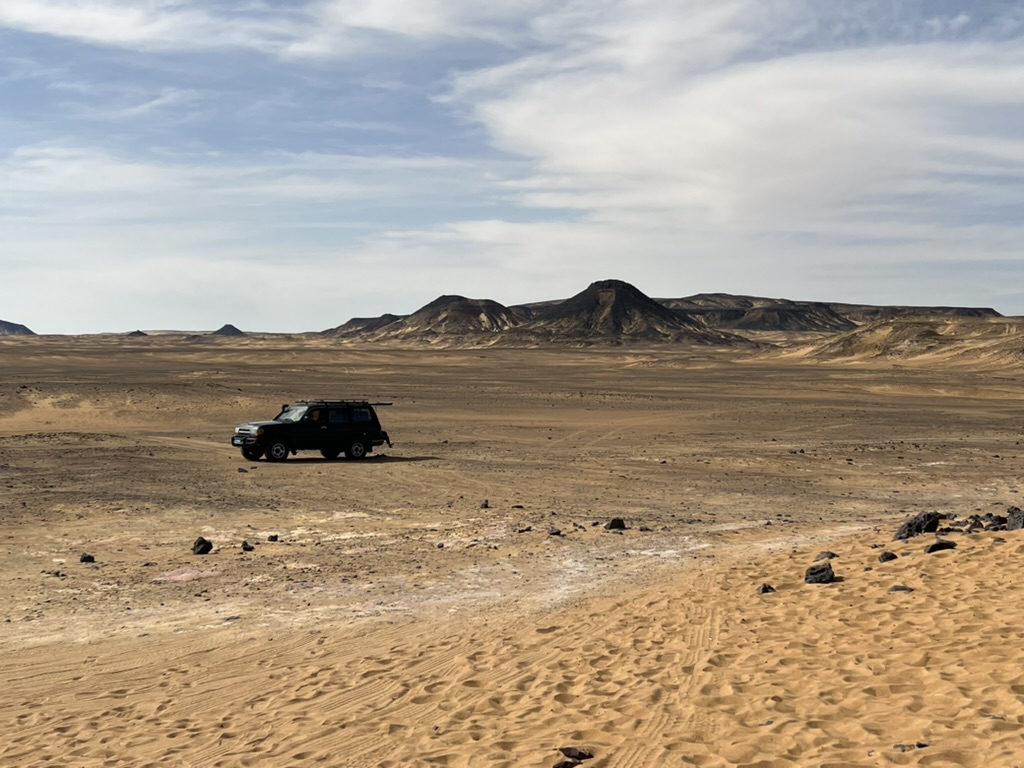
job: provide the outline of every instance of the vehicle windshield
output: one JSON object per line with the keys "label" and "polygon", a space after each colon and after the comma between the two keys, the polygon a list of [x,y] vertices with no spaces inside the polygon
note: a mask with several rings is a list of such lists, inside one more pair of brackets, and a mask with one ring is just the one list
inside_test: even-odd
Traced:
{"label": "vehicle windshield", "polygon": [[283,422],[297,422],[301,420],[308,409],[306,406],[292,406],[285,409],[273,419],[276,421]]}

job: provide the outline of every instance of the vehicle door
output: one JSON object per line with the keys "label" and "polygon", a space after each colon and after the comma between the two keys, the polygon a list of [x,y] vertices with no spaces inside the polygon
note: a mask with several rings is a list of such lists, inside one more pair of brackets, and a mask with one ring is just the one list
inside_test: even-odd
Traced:
{"label": "vehicle door", "polygon": [[347,447],[348,443],[348,437],[352,426],[348,407],[343,406],[331,407],[328,414],[328,434],[329,448],[341,451]]}
{"label": "vehicle door", "polygon": [[296,426],[294,433],[296,449],[319,449],[325,446],[327,439],[328,427],[327,412],[325,408],[311,407]]}
{"label": "vehicle door", "polygon": [[372,435],[369,433],[374,432],[374,415],[372,409],[362,406],[352,408],[350,416],[352,423],[349,434],[353,438],[359,437],[368,447],[372,447]]}

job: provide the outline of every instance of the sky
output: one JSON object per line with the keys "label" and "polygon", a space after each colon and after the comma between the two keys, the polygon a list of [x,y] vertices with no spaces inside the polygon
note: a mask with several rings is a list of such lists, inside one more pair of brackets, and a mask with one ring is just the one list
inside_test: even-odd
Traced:
{"label": "sky", "polygon": [[596,280],[621,278],[653,297],[673,298],[709,292],[862,303],[982,306],[1024,316],[1024,6],[1016,0],[490,0],[1,0],[0,28],[0,318],[45,333],[126,332],[137,328],[204,330],[231,323],[247,331],[302,332],[336,327],[351,318],[410,313],[443,293],[492,299],[507,305],[572,296]]}

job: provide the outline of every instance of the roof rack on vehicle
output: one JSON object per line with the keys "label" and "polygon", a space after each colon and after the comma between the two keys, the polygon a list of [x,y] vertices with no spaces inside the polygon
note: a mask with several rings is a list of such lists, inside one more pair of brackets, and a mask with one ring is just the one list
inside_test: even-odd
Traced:
{"label": "roof rack on vehicle", "polygon": [[352,406],[354,405],[388,406],[394,405],[392,402],[373,402],[366,400],[343,400],[321,399],[301,399],[296,401],[297,404],[306,405],[337,405]]}

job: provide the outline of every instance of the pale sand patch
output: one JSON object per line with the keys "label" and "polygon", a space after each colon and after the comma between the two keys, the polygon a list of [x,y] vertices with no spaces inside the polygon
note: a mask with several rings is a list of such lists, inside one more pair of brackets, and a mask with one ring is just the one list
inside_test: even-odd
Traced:
{"label": "pale sand patch", "polygon": [[[779,554],[737,545],[666,584],[589,601],[530,617],[494,615],[376,625],[325,624],[313,630],[261,632],[242,620],[202,635],[117,640],[64,648],[57,659],[49,647],[21,651],[15,667],[5,658],[0,727],[13,736],[0,750],[0,760],[9,765],[280,765],[285,764],[502,766],[555,765],[557,746],[582,745],[595,752],[594,766],[702,765],[1018,766],[1024,726],[1024,658],[1019,601],[1001,599],[1024,553],[1023,534],[959,536],[957,551],[924,555],[927,537],[891,547],[904,558],[883,565],[877,560],[884,537],[863,534],[827,542],[842,583],[803,585],[802,574],[820,548],[803,544]],[[767,579],[779,592],[759,597],[755,588]],[[913,593],[889,593],[896,583],[915,588]]]}

